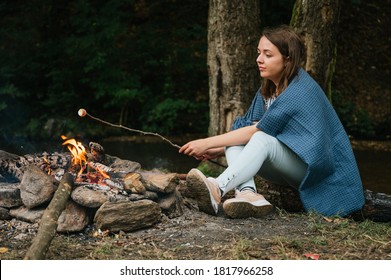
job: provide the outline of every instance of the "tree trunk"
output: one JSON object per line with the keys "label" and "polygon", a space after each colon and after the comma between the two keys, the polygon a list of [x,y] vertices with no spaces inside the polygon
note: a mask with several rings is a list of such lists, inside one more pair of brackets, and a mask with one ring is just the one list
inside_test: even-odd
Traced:
{"label": "tree trunk", "polygon": [[258,41],[260,37],[260,8],[259,1],[251,0],[210,0],[209,5],[208,28],[208,61],[210,108],[210,114],[209,135],[215,135],[220,134],[230,130],[234,119],[239,115],[243,114],[245,109],[250,103],[255,92],[260,84],[260,80],[259,73],[256,66],[256,49]]}
{"label": "tree trunk", "polygon": [[39,228],[37,234],[33,240],[32,244],[26,254],[24,258],[26,260],[40,260],[44,258],[52,240],[56,233],[58,223],[57,222],[60,215],[65,208],[69,197],[72,190],[73,182],[73,176],[69,173],[65,173],[53,198],[48,206],[44,212],[41,219]]}
{"label": "tree trunk", "polygon": [[324,90],[331,102],[331,83],[336,63],[337,39],[337,31],[339,24],[339,17],[341,4],[339,0],[302,1],[296,0],[293,10],[292,18],[290,23],[303,38],[307,51],[305,67],[306,71],[317,81]]}

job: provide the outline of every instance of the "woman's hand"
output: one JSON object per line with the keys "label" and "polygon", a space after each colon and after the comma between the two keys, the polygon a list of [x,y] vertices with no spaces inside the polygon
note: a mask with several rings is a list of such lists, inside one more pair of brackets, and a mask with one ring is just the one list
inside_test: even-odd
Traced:
{"label": "woman's hand", "polygon": [[179,150],[179,153],[182,153],[186,155],[192,156],[198,158],[202,158],[202,157],[206,152],[209,148],[207,142],[208,142],[208,138],[204,138],[206,139],[200,139],[191,141],[182,146]]}
{"label": "woman's hand", "polygon": [[224,153],[223,148],[227,146],[241,145],[245,145],[250,139],[255,132],[260,131],[256,126],[256,124],[244,127],[219,135],[201,139],[191,141],[182,146],[179,150],[179,153],[182,153],[186,155],[192,156],[198,159],[215,157]]}
{"label": "woman's hand", "polygon": [[191,156],[195,157],[198,160],[207,160],[216,158],[220,156],[224,155],[224,147],[213,148],[207,149],[208,145],[208,143],[207,139],[197,139],[199,140],[194,140],[187,143],[180,148],[179,153],[182,153]]}
{"label": "woman's hand", "polygon": [[215,159],[219,157],[224,155],[225,153],[224,148],[222,147],[218,148],[213,148],[206,151],[201,160],[204,159],[206,160]]}

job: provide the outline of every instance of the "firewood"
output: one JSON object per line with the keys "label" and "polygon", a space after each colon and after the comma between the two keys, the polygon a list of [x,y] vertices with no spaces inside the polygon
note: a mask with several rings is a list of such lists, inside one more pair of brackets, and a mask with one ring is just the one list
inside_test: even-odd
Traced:
{"label": "firewood", "polygon": [[124,184],[124,189],[133,193],[141,194],[145,193],[146,189],[142,182],[141,181],[142,177],[141,174],[137,173],[131,173],[127,175],[126,176],[123,180]]}
{"label": "firewood", "polygon": [[58,188],[55,193],[53,198],[48,206],[45,210],[41,220],[39,228],[37,234],[33,240],[31,245],[26,254],[24,258],[26,260],[37,260],[44,259],[51,242],[55,235],[58,224],[58,219],[60,215],[65,208],[69,197],[73,187],[73,181],[74,179],[72,173],[65,173],[60,183]]}
{"label": "firewood", "polygon": [[179,183],[179,178],[177,174],[175,173],[171,173],[163,174],[150,172],[146,172],[141,174],[146,184],[146,188],[151,191],[154,191],[160,193],[172,193],[176,188]]}

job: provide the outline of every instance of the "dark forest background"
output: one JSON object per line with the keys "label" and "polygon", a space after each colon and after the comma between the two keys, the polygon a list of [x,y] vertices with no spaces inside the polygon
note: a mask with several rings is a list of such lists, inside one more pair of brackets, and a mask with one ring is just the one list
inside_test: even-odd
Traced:
{"label": "dark forest background", "polygon": [[[85,108],[90,114],[116,124],[167,135],[206,134],[208,129],[208,81],[206,60],[208,1],[186,0],[133,0],[113,0],[109,1],[97,0],[29,0],[0,1],[0,142],[29,141],[33,139],[58,139],[61,134],[86,137],[101,137],[124,134],[121,130],[103,126],[91,120],[81,119],[77,114],[78,108]],[[341,16],[341,28],[334,88],[333,103],[349,134],[358,138],[374,138],[387,139],[390,134],[390,97],[389,47],[391,40],[388,30],[390,1],[352,1],[343,1]],[[261,1],[261,27],[289,23],[294,0]],[[380,101],[375,93],[380,93]]]}

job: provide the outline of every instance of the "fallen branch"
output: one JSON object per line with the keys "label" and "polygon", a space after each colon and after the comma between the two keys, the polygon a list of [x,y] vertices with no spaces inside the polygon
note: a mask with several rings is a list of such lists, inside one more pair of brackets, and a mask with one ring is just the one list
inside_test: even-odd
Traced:
{"label": "fallen branch", "polygon": [[170,145],[179,149],[182,147],[176,144],[175,144],[168,139],[157,133],[149,132],[147,132],[135,129],[129,128],[120,124],[119,125],[108,122],[98,118],[91,115],[84,109],[79,109],[78,114],[81,117],[87,116],[95,120],[108,125],[111,126],[124,129],[129,131],[139,133],[145,135],[151,135],[156,136],[160,138],[164,141],[168,142]]}
{"label": "fallen branch", "polygon": [[51,242],[54,237],[55,236],[58,224],[57,222],[60,215],[65,208],[69,197],[71,193],[74,179],[71,173],[65,173],[60,183],[58,188],[55,193],[53,198],[48,206],[45,210],[41,219],[39,228],[37,234],[33,240],[31,245],[24,258],[26,260],[39,260],[44,259]]}

